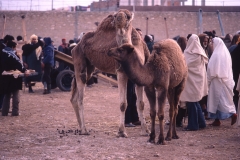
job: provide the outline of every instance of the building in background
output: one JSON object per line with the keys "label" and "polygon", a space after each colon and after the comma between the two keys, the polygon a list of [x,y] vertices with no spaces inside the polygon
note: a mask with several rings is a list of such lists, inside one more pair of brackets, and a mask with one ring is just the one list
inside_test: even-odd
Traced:
{"label": "building in background", "polygon": [[131,6],[135,4],[135,6],[154,6],[158,5],[165,6],[179,6],[184,5],[184,3],[188,0],[120,0],[120,5],[123,6]]}
{"label": "building in background", "polygon": [[[92,2],[90,6],[90,11],[116,11],[119,7],[120,6],[161,6],[184,6],[187,0],[100,0],[97,2]],[[206,0],[201,0],[204,1]]]}

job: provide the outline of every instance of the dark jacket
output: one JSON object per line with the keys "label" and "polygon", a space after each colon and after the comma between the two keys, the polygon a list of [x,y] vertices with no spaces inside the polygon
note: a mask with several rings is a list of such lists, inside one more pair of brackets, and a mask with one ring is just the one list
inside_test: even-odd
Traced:
{"label": "dark jacket", "polygon": [[237,47],[231,52],[232,64],[233,78],[235,82],[234,90],[235,94],[239,95],[238,94],[237,90],[236,92],[236,87],[237,85],[240,72],[240,43],[238,43]]}
{"label": "dark jacket", "polygon": [[47,38],[44,38],[45,45],[43,49],[43,63],[46,64],[51,64],[52,68],[54,65],[54,48],[52,44],[51,44],[52,42],[50,37],[45,37]]}
{"label": "dark jacket", "polygon": [[22,59],[23,57],[23,62],[27,64],[28,66],[27,70],[28,69],[31,69],[36,71],[38,74],[38,75],[27,77],[25,78],[28,79],[30,81],[40,81],[41,79],[42,70],[41,65],[41,60],[42,62],[41,55],[38,60],[36,54],[36,49],[40,46],[39,43],[35,43],[37,44],[27,44],[22,47],[23,51],[24,55],[23,53]]}
{"label": "dark jacket", "polygon": [[26,44],[22,46],[23,54],[23,56],[27,56],[37,49],[40,45],[41,47],[40,43],[35,43],[37,44]]}
{"label": "dark jacket", "polygon": [[25,69],[22,64],[20,60],[17,56],[11,56],[16,53],[10,48],[9,47],[5,47],[1,52],[1,73],[0,93],[3,94],[10,93],[14,91],[21,90],[22,90],[22,79],[21,77],[17,78],[15,78],[11,75],[2,75],[2,72],[5,71],[16,70],[16,69],[22,72],[25,72]]}

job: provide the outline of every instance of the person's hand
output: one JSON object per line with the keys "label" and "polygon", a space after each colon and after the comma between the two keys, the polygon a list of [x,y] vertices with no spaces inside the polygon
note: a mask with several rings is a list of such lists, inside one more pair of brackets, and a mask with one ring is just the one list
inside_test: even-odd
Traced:
{"label": "person's hand", "polygon": [[24,73],[24,76],[27,77],[30,75],[29,69],[28,71],[27,69]]}
{"label": "person's hand", "polygon": [[20,52],[16,52],[16,53],[18,57],[22,57],[22,53]]}

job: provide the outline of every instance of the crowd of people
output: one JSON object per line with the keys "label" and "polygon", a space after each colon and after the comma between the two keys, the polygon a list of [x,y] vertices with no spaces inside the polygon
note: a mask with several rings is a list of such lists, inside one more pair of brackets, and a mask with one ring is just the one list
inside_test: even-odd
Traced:
{"label": "crowd of people", "polygon": [[[2,112],[2,116],[7,116],[9,112],[13,116],[19,116],[19,105],[20,101],[19,94],[19,90],[22,90],[22,82],[24,82],[25,86],[28,87],[28,93],[34,93],[33,88],[36,82],[42,82],[44,90],[43,94],[51,94],[51,71],[55,68],[56,64],[54,57],[54,50],[57,48],[54,48],[52,38],[48,37],[41,38],[34,34],[30,36],[30,42],[25,42],[21,36],[17,36],[16,41],[12,35],[5,35],[4,39],[0,40],[0,72],[2,73],[5,71],[9,72],[12,71],[18,71],[20,76],[14,77],[15,76],[4,75],[0,74],[0,111]],[[62,39],[62,44],[58,48],[59,51],[71,56],[71,50],[76,44],[74,40],[69,40],[69,43],[66,43],[66,39]],[[12,111],[10,111],[10,100],[12,97]],[[61,68],[61,64],[60,64],[58,69],[65,69]],[[30,74],[34,72],[36,74]]]}
{"label": "crowd of people", "polygon": [[[190,34],[186,37],[180,37],[177,41],[183,52],[188,68],[188,77],[183,91],[180,98],[178,114],[176,120],[176,124],[178,127],[182,127],[182,121],[186,114],[187,109],[188,123],[184,130],[188,131],[192,131],[205,128],[206,126],[205,120],[214,119],[211,125],[216,126],[220,126],[221,124],[220,120],[231,118],[231,126],[237,121],[237,116],[236,112],[238,108],[239,90],[236,85],[240,83],[239,77],[240,71],[239,59],[240,61],[240,35],[238,34],[234,35],[234,40],[230,34],[227,34],[225,38],[217,37],[215,31],[207,31],[200,35]],[[240,122],[238,122],[239,126]]]}

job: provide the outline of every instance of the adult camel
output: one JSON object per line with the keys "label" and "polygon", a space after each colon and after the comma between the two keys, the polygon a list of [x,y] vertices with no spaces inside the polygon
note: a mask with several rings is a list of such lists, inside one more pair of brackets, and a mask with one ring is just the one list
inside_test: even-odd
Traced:
{"label": "adult camel", "polygon": [[[139,52],[139,58],[142,64],[146,62],[150,54],[148,50],[146,45],[136,30],[132,26],[133,14],[127,10],[119,10],[116,14],[110,15],[104,19],[98,26],[96,31],[86,33],[82,39],[78,44],[72,51],[73,62],[75,71],[75,77],[72,83],[72,93],[71,102],[76,114],[77,119],[80,127],[81,133],[84,135],[89,134],[86,128],[84,120],[84,109],[83,100],[86,82],[91,78],[93,71],[97,68],[102,71],[107,73],[116,74],[117,72],[118,81],[118,85],[120,105],[119,105],[121,113],[120,118],[120,123],[119,130],[117,136],[122,137],[128,137],[125,128],[124,124],[125,118],[125,112],[127,105],[126,95],[128,78],[121,67],[119,63],[112,58],[107,55],[107,53],[111,48],[116,47],[124,43],[129,43],[133,45]],[[143,112],[144,108],[143,97],[143,86],[136,86],[137,104],[137,109],[139,118],[141,122],[141,135],[148,135],[149,131],[147,127]]]}

